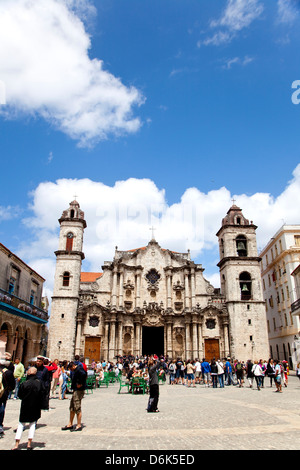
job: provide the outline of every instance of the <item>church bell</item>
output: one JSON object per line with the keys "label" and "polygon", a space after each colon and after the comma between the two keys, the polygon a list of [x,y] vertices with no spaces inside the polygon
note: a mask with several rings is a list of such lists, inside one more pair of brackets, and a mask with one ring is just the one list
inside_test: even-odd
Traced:
{"label": "church bell", "polygon": [[247,284],[243,284],[242,291],[243,292],[249,292],[249,290]]}
{"label": "church bell", "polygon": [[237,249],[239,251],[246,250],[246,248],[244,242],[238,242]]}

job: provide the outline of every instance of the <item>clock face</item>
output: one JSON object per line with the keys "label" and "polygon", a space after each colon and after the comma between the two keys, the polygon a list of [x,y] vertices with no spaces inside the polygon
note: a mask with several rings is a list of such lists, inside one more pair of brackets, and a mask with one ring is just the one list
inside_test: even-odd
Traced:
{"label": "clock face", "polygon": [[73,238],[73,233],[69,232],[67,235],[67,238]]}

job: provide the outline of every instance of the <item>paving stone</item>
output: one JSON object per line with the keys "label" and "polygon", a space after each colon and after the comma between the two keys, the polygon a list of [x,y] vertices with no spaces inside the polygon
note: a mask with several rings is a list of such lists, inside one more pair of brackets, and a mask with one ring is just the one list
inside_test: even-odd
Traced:
{"label": "paving stone", "polygon": [[[300,450],[300,412],[299,408],[300,380],[294,376],[290,376],[288,387],[283,389],[283,393],[275,393],[275,388],[270,388],[268,379],[265,380],[265,387],[259,391],[255,387],[251,390],[247,384],[242,388],[231,386],[220,389],[208,388],[198,384],[196,388],[190,388],[180,385],[172,386],[167,383],[160,385],[159,413],[146,413],[148,395],[134,395],[126,393],[125,389],[118,395],[118,384],[112,384],[107,388],[100,388],[85,396],[82,402],[83,420],[83,431],[76,433],[61,431],[61,427],[67,424],[69,415],[69,400],[50,399],[50,411],[43,411],[36,430],[33,446],[37,450],[80,450],[133,451],[146,450],[150,451],[207,450],[272,450],[277,449]],[[7,404],[4,425],[5,436],[0,439],[0,450],[8,450],[13,448],[20,407],[20,400],[9,400]],[[26,449],[27,432],[25,428],[22,438],[20,448]]]}

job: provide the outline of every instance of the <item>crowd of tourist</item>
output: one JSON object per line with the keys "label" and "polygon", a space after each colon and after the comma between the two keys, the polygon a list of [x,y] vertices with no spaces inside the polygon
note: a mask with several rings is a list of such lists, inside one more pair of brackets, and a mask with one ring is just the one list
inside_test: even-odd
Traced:
{"label": "crowd of tourist", "polygon": [[[235,385],[241,388],[248,385],[251,389],[256,385],[257,390],[261,390],[265,385],[265,379],[268,378],[270,388],[274,383],[277,392],[282,392],[282,386],[288,386],[289,367],[287,361],[279,361],[275,359],[253,361],[249,360],[245,362],[228,358],[223,360],[219,359],[212,359],[211,361],[195,359],[186,361],[180,358],[172,359],[163,356],[157,357],[154,356],[159,365],[158,374],[162,376],[170,385],[183,385],[189,387],[194,387],[198,384],[206,387],[219,388],[226,386]],[[138,376],[148,377],[148,363],[151,356],[142,356],[138,357],[130,356],[118,356],[115,362],[92,362],[90,368],[93,373],[102,375],[107,371],[113,371],[117,377],[120,373],[128,378]],[[296,373],[300,380],[300,365],[298,363]]]}
{"label": "crowd of tourist", "polygon": [[[61,428],[62,430],[81,431],[81,401],[85,392],[87,378],[92,375],[96,377],[96,382],[102,380],[107,372],[128,382],[135,377],[142,377],[148,382],[150,394],[147,411],[158,412],[157,406],[159,393],[158,389],[159,379],[173,386],[181,385],[194,388],[198,385],[215,388],[222,388],[233,385],[240,388],[247,386],[260,390],[265,387],[267,379],[271,388],[274,384],[278,393],[282,393],[282,388],[288,386],[289,368],[287,361],[280,361],[276,359],[249,361],[233,360],[229,357],[223,360],[215,358],[209,361],[205,359],[184,360],[180,358],[172,359],[168,357],[152,355],[138,356],[117,356],[114,362],[108,361],[93,361],[86,366],[84,359],[77,356],[71,361],[60,361],[56,359],[52,361],[45,357],[39,356],[25,369],[19,358],[12,362],[10,354],[6,353],[5,359],[0,364],[0,438],[3,433],[3,425],[6,403],[10,398],[21,399],[20,420],[16,434],[16,444],[14,449],[18,449],[25,422],[30,422],[30,428],[27,448],[30,449],[36,423],[40,416],[41,410],[49,410],[49,402],[51,398],[58,398],[62,400],[66,398],[67,391],[72,394],[69,410],[70,414],[68,424]],[[300,380],[300,363],[298,363],[295,372]],[[77,419],[77,426],[72,426],[75,415]]]}

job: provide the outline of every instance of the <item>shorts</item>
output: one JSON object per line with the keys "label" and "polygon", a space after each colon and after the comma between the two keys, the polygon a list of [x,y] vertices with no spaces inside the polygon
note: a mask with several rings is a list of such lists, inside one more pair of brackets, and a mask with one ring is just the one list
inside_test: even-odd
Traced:
{"label": "shorts", "polygon": [[176,378],[181,378],[179,377],[183,378],[184,376],[184,372],[183,370],[177,369],[176,374]]}
{"label": "shorts", "polygon": [[195,373],[195,377],[198,378],[201,376],[201,372],[200,371],[196,371]]}
{"label": "shorts", "polygon": [[81,412],[81,402],[84,396],[84,390],[76,390],[78,391],[74,391],[70,402],[70,411],[75,412],[73,413],[77,414]]}
{"label": "shorts", "polygon": [[187,374],[188,381],[189,380],[194,380],[194,374],[193,373],[191,374]]}

